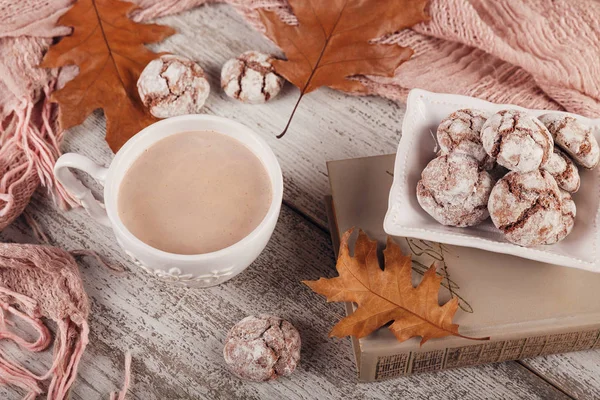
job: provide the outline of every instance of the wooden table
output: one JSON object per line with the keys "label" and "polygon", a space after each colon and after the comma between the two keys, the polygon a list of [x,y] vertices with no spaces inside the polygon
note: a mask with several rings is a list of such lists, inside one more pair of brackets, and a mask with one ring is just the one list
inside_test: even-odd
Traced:
{"label": "wooden table", "polygon": [[[329,304],[301,284],[301,280],[335,276],[335,263],[327,226],[323,198],[328,192],[326,160],[394,153],[400,137],[404,107],[378,97],[355,98],[327,89],[320,89],[304,98],[290,130],[282,141],[275,138],[285,124],[299,91],[288,84],[280,97],[266,105],[244,105],[227,98],[219,87],[220,68],[226,60],[248,50],[278,51],[231,9],[225,5],[204,7],[159,21],[178,28],[179,33],[155,48],[195,58],[207,71],[213,89],[204,112],[238,120],[259,132],[272,146],[282,165],[285,185],[284,204],[275,233],[264,253],[245,272],[225,284],[207,289],[191,289],[169,286],[149,276],[130,262],[119,249],[110,230],[92,222],[82,209],[60,213],[42,192],[34,197],[28,209],[45,230],[54,244],[65,249],[92,249],[104,255],[112,262],[123,265],[129,271],[122,277],[116,276],[88,258],[81,261],[81,274],[91,301],[91,337],[72,391],[72,399],[106,399],[109,392],[121,386],[123,375],[123,353],[129,349],[133,352],[133,383],[128,399],[343,399],[433,398],[456,399],[509,398],[600,398],[600,351],[588,351],[411,376],[378,383],[357,384],[350,340],[328,339],[329,328],[343,315],[342,304]],[[289,320],[300,330],[303,343],[301,364],[291,377],[268,383],[242,382],[229,374],[223,362],[222,345],[228,329],[246,315],[271,312]],[[80,126],[68,132],[63,150],[78,152],[107,165],[113,156],[104,141],[105,123],[101,112],[97,112]],[[20,219],[1,234],[2,241],[35,242],[26,225]],[[48,366],[50,354],[29,358],[29,365],[41,371]],[[0,387],[0,399],[20,398],[19,392]],[[14,347],[2,343],[3,348],[16,355]],[[98,186],[88,181],[99,193]]]}

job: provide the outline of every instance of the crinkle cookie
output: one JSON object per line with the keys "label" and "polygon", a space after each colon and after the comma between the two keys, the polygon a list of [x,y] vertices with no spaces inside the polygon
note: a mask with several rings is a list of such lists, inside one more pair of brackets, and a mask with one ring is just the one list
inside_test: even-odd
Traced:
{"label": "crinkle cookie", "polygon": [[488,155],[495,158],[499,164],[513,171],[524,172],[537,170],[546,163],[553,150],[553,140],[547,129],[538,119],[518,110],[502,110],[489,118],[482,127],[481,138],[484,148]]}
{"label": "crinkle cookie", "polygon": [[566,238],[571,232],[575,224],[576,212],[576,206],[569,192],[561,190],[561,198],[562,202],[561,209],[561,220],[554,233],[551,237],[544,242],[544,244],[554,244]]}
{"label": "crinkle cookie", "polygon": [[138,92],[143,103],[149,110],[152,115],[158,118],[166,118],[186,114],[199,113],[210,93],[210,86],[200,65],[191,60],[184,57],[172,55],[163,55],[148,64],[141,73],[137,83]]}
{"label": "crinkle cookie", "polygon": [[417,198],[419,203],[424,210],[440,223],[444,225],[463,227],[477,225],[488,217],[487,202],[494,183],[488,172],[481,169],[476,159],[465,154],[455,152],[436,158],[429,163],[422,173],[422,177],[417,186]]}
{"label": "crinkle cookie", "polygon": [[545,125],[553,136],[555,143],[565,150],[573,159],[578,164],[589,169],[594,168],[600,163],[600,149],[597,141],[590,129],[584,126],[572,117],[559,114],[545,114],[539,118]]}
{"label": "crinkle cookie", "polygon": [[489,116],[482,111],[471,109],[461,109],[452,113],[441,122],[437,130],[437,137],[441,150],[442,155],[454,152],[466,154],[475,158],[484,169],[489,170],[493,168],[495,164],[495,160],[487,154],[482,144],[480,136],[481,128]]}
{"label": "crinkle cookie", "polygon": [[577,192],[580,186],[580,175],[577,167],[569,157],[569,156],[558,149],[558,147],[555,147],[553,153],[548,160],[543,169],[550,173],[555,179],[559,187],[564,190],[572,193]]}
{"label": "crinkle cookie", "polygon": [[262,53],[254,51],[246,51],[236,58],[228,60],[223,66],[221,73],[221,85],[225,92],[228,96],[246,103],[254,104],[263,103],[275,97],[280,91],[284,83],[284,79],[276,73],[272,64],[272,56]]}
{"label": "crinkle cookie", "polygon": [[266,381],[276,379],[280,376],[290,375],[295,369],[300,359],[301,338],[298,332],[292,324],[278,317],[270,315],[247,316],[232,327],[228,334],[223,351],[225,361],[231,372],[241,378],[256,381]]}
{"label": "crinkle cookie", "polygon": [[561,193],[555,180],[550,173],[543,170],[537,170],[523,173],[512,171],[497,182],[492,191],[489,199],[488,208],[494,225],[504,233],[510,242],[523,246],[536,246],[550,240],[561,220]]}

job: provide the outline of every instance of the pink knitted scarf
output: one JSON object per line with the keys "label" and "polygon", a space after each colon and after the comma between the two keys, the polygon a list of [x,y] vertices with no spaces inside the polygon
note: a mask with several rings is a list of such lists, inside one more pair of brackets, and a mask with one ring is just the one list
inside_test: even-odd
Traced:
{"label": "pink knitted scarf", "polygon": [[[372,94],[403,102],[410,89],[418,87],[437,92],[465,94],[501,103],[511,103],[533,108],[564,109],[590,117],[600,116],[600,3],[591,0],[430,0],[431,21],[375,40],[409,46],[415,50],[414,56],[399,68],[394,77],[359,77]],[[58,155],[62,133],[55,125],[55,107],[47,101],[51,91],[77,73],[76,68],[63,68],[60,72],[36,68],[53,37],[69,34],[70,28],[55,25],[74,0],[0,0],[0,148],[0,230],[11,223],[25,208],[33,192],[41,184],[47,188],[61,207],[75,206],[76,202],[56,183],[51,169]],[[50,344],[49,332],[40,318],[50,318],[58,323],[53,365],[46,374],[39,376],[8,360],[0,350],[0,383],[14,384],[28,391],[27,398],[32,399],[44,391],[40,383],[49,378],[48,399],[64,399],[75,378],[78,364],[87,342],[89,305],[74,260],[67,252],[48,247],[0,244],[0,340],[9,338],[30,351],[41,351]],[[226,2],[232,5],[259,31],[264,30],[256,11],[261,8],[274,9],[283,20],[291,24],[298,23],[284,0],[132,0],[141,7],[132,17],[139,22],[178,12],[209,2]],[[36,341],[28,342],[10,331],[5,313],[29,322],[40,334]],[[124,389],[117,398],[124,399]]]}
{"label": "pink knitted scarf", "polygon": [[[89,326],[87,320],[89,313],[89,303],[79,273],[78,267],[72,255],[58,248],[39,245],[0,244],[0,339],[12,340],[23,349],[32,352],[39,352],[45,350],[51,342],[50,333],[42,318],[51,319],[56,325],[53,362],[48,371],[41,375],[37,375],[10,359],[0,350],[0,384],[12,384],[27,391],[26,399],[34,399],[39,395],[47,391],[47,398],[53,400],[65,399],[71,386],[76,378],[78,365],[88,342]],[[30,342],[11,330],[16,317],[31,326],[38,335],[37,339]],[[111,394],[111,400],[123,400],[129,384],[129,373],[132,355],[126,354],[126,374],[124,388],[121,392]],[[73,255],[91,255],[85,251],[75,251]],[[49,383],[47,388],[42,386],[48,379]]]}
{"label": "pink knitted scarf", "polygon": [[[49,399],[64,399],[76,376],[77,367],[87,343],[89,330],[87,319],[89,312],[89,304],[79,274],[77,264],[69,253],[53,247],[33,245],[0,244],[0,303],[2,307],[0,314],[0,339],[10,339],[26,350],[34,352],[45,350],[50,342],[50,334],[41,317],[51,318],[57,325],[57,336],[55,341],[53,364],[44,375],[36,375],[20,365],[9,361],[0,350],[0,383],[12,384],[26,390],[28,394],[27,398],[33,399],[44,391],[40,383],[50,378],[50,384],[47,390]],[[20,318],[31,325],[39,334],[37,340],[30,342],[11,332],[4,317],[4,313]]]}

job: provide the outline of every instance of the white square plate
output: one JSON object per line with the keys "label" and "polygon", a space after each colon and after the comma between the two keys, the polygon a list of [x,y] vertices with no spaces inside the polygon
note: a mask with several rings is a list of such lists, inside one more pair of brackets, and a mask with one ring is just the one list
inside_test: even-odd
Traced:
{"label": "white square plate", "polygon": [[[414,88],[408,96],[407,107],[402,128],[402,136],[396,156],[393,183],[389,198],[389,204],[384,223],[385,232],[394,236],[410,237],[461,246],[477,248],[493,252],[509,254],[538,261],[597,272],[600,272],[599,248],[600,244],[600,167],[593,170],[579,169],[581,177],[581,189],[573,195],[577,210],[576,221],[572,233],[565,239],[557,244],[530,248],[521,247],[508,242],[500,231],[495,228],[489,219],[476,227],[462,228],[450,227],[441,225],[425,212],[418,203],[416,196],[417,183],[424,168],[434,158],[438,148],[435,135],[439,122],[452,112],[462,108],[474,108],[494,113],[502,109],[511,108],[525,111],[537,116],[550,111],[544,110],[531,110],[512,105],[501,105],[465,96],[432,93]],[[595,120],[568,113],[563,113],[577,119],[586,126],[592,127],[595,136],[600,142],[600,119]]]}

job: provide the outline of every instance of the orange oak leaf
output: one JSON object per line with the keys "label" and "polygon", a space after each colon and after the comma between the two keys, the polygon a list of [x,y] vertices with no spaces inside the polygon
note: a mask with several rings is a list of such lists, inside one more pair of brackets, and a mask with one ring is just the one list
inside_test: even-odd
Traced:
{"label": "orange oak leaf", "polygon": [[275,70],[302,91],[286,127],[280,137],[284,134],[303,95],[324,85],[341,91],[364,93],[367,89],[360,81],[347,78],[359,75],[373,75],[392,76],[399,65],[410,58],[413,53],[412,49],[394,44],[372,43],[374,39],[412,26],[428,19],[425,9],[428,0],[287,0],[298,21],[297,26],[284,23],[274,11],[258,10],[268,36],[285,52],[287,60],[274,60]]}
{"label": "orange oak leaf", "polygon": [[72,27],[74,32],[51,47],[45,56],[41,66],[48,68],[75,65],[79,66],[79,74],[62,88],[52,94],[52,100],[59,104],[59,121],[62,128],[66,129],[82,123],[95,109],[103,108],[107,123],[106,140],[114,153],[131,137],[148,125],[156,121],[142,104],[137,92],[136,83],[141,72],[148,63],[159,55],[146,48],[144,44],[160,41],[176,32],[172,28],[154,24],[137,24],[127,17],[136,8],[134,4],[117,0],[78,0],[71,9],[59,19],[58,24]]}
{"label": "orange oak leaf", "polygon": [[377,242],[372,240],[361,230],[355,243],[354,256],[350,256],[348,241],[353,229],[343,235],[336,267],[340,276],[330,279],[322,278],[317,281],[304,281],[312,290],[327,297],[327,302],[355,302],[358,306],[356,311],[336,324],[330,333],[331,337],[342,337],[350,335],[360,338],[368,335],[389,322],[394,321],[389,328],[400,342],[413,337],[421,337],[421,345],[430,339],[443,337],[452,335],[475,340],[486,340],[490,338],[471,338],[459,334],[458,325],[451,322],[458,308],[458,298],[453,298],[441,307],[438,298],[442,277],[436,275],[434,265],[424,274],[421,283],[414,288],[411,281],[412,269],[411,257],[403,255],[399,246],[388,237],[387,246],[384,252],[385,266],[384,271],[380,269],[377,253]]}

